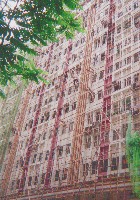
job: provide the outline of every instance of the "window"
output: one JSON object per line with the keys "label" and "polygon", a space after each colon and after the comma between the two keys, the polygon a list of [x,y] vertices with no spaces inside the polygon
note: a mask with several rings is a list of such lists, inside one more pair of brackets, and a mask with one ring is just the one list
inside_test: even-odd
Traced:
{"label": "window", "polygon": [[105,59],[105,52],[101,54],[101,61],[104,61]]}
{"label": "window", "polygon": [[53,98],[51,96],[49,99],[49,103],[53,101]]}
{"label": "window", "polygon": [[104,159],[106,160],[101,160],[100,163],[100,171],[103,172],[107,172],[108,166],[108,159]]}
{"label": "window", "polygon": [[126,29],[130,27],[131,27],[131,17],[130,19],[125,21],[124,24],[124,29]]}
{"label": "window", "polygon": [[121,88],[121,81],[115,81],[113,82],[114,88],[114,92],[120,90]]}
{"label": "window", "polygon": [[63,171],[62,176],[62,180],[66,180],[67,179],[67,175],[68,169],[64,168]]}
{"label": "window", "polygon": [[37,107],[37,105],[35,105],[34,109],[34,113],[36,111]]}
{"label": "window", "polygon": [[30,120],[29,123],[29,128],[32,128],[33,124],[33,120]]}
{"label": "window", "polygon": [[65,134],[66,132],[66,126],[65,124],[62,128],[62,134]]}
{"label": "window", "polygon": [[101,115],[100,111],[97,111],[96,114],[96,122],[100,122],[101,120]]}
{"label": "window", "polygon": [[122,127],[122,138],[125,138],[126,137],[126,133],[128,126],[128,124],[123,124]]}
{"label": "window", "polygon": [[66,153],[67,155],[70,154],[70,150],[71,144],[67,144],[66,147]]}
{"label": "window", "polygon": [[120,24],[117,28],[117,32],[118,34],[121,33],[121,26]]}
{"label": "window", "polygon": [[131,62],[131,56],[127,57],[127,64],[130,64]]}
{"label": "window", "polygon": [[117,71],[119,68],[119,62],[117,62],[115,66]]}
{"label": "window", "polygon": [[131,97],[127,97],[126,100],[126,110],[130,110],[131,108]]}
{"label": "window", "polygon": [[49,135],[49,139],[51,139],[53,134],[53,130],[51,129],[50,128]]}
{"label": "window", "polygon": [[38,177],[36,176],[35,175],[34,185],[37,185],[38,181]]}
{"label": "window", "polygon": [[108,13],[108,9],[105,9],[105,15],[109,14]]}
{"label": "window", "polygon": [[56,111],[54,111],[52,115],[53,120],[54,119],[56,115]]}
{"label": "window", "polygon": [[140,123],[135,123],[134,126],[134,130],[138,132],[140,132]]}
{"label": "window", "polygon": [[28,180],[28,186],[31,186],[32,184],[32,177],[30,176]]}
{"label": "window", "polygon": [[117,130],[113,130],[113,141],[120,139],[119,138],[118,131]]}
{"label": "window", "polygon": [[92,74],[91,77],[91,83],[92,83],[96,82],[97,74]]}
{"label": "window", "polygon": [[66,114],[67,113],[69,112],[69,104],[67,102],[64,106],[64,110]]}
{"label": "window", "polygon": [[92,161],[92,168],[91,173],[93,174],[97,174],[98,162],[99,161]]}
{"label": "window", "polygon": [[99,145],[100,137],[99,135],[94,135],[94,145],[95,147]]}
{"label": "window", "polygon": [[121,44],[118,44],[116,45],[117,49],[117,54],[120,54],[121,48]]}
{"label": "window", "polygon": [[100,73],[99,80],[103,78],[104,76],[104,70],[100,71]]}
{"label": "window", "polygon": [[37,154],[34,154],[33,161],[34,164],[36,162]]}
{"label": "window", "polygon": [[28,124],[26,122],[25,127],[25,129],[23,130],[27,130]]}
{"label": "window", "polygon": [[41,118],[41,122],[42,124],[44,120],[44,116],[42,116]]}
{"label": "window", "polygon": [[63,146],[59,146],[58,149],[58,156],[62,156],[63,152]]}
{"label": "window", "polygon": [[43,140],[47,139],[46,138],[46,132],[44,132],[43,135]]}
{"label": "window", "polygon": [[45,178],[45,173],[43,173],[41,177],[41,184],[44,184]]}
{"label": "window", "polygon": [[93,120],[93,113],[91,112],[87,114],[87,122],[88,124],[92,124]]}
{"label": "window", "polygon": [[134,63],[139,61],[140,53],[140,52],[138,52],[134,54]]}
{"label": "window", "polygon": [[70,87],[68,91],[68,95],[70,95],[72,92],[72,87]]}
{"label": "window", "polygon": [[136,28],[140,28],[140,14],[138,15],[134,18],[134,23]]}
{"label": "window", "polygon": [[64,51],[64,56],[67,52],[67,47]]}
{"label": "window", "polygon": [[49,111],[48,113],[44,113],[44,117],[45,121],[48,121],[50,116],[50,115]]}
{"label": "window", "polygon": [[19,189],[20,180],[17,180],[16,187],[16,189]]}
{"label": "window", "polygon": [[41,162],[43,157],[43,153],[40,153],[39,156],[39,162]]}
{"label": "window", "polygon": [[95,93],[93,91],[92,93],[90,92],[88,96],[89,102],[90,103],[94,102],[95,97]]}
{"label": "window", "polygon": [[19,161],[17,161],[16,164],[16,168],[18,168]]}
{"label": "window", "polygon": [[113,111],[114,111],[113,115],[118,114],[120,111],[120,102],[118,101],[119,102],[115,102],[113,105]]}
{"label": "window", "polygon": [[69,126],[69,130],[70,132],[73,131],[74,123],[75,122],[70,122]]}
{"label": "window", "polygon": [[89,163],[85,163],[87,164],[83,164],[83,176],[87,176],[88,175],[89,167]]}
{"label": "window", "polygon": [[122,111],[129,111],[131,108],[131,97],[127,97],[126,99],[123,99],[122,104]]}
{"label": "window", "polygon": [[108,67],[108,71],[106,72],[111,73],[113,72],[113,65]]}
{"label": "window", "polygon": [[112,158],[111,167],[112,172],[113,171],[118,169],[119,163],[119,157],[115,158]]}
{"label": "window", "polygon": [[59,93],[57,93],[56,100],[57,101],[59,97]]}
{"label": "window", "polygon": [[76,60],[77,56],[78,55],[74,54],[72,56],[72,61],[74,62]]}
{"label": "window", "polygon": [[109,142],[109,132],[105,132],[107,133],[104,133],[104,140],[105,144],[107,142]]}
{"label": "window", "polygon": [[81,70],[81,66],[77,65],[76,67],[76,71],[77,75],[79,75]]}
{"label": "window", "polygon": [[56,170],[55,177],[55,181],[58,181],[59,179],[59,172],[60,171]]}
{"label": "window", "polygon": [[98,91],[98,99],[99,101],[102,97],[102,90]]}
{"label": "window", "polygon": [[87,134],[83,137],[85,137],[85,148],[90,148],[91,144],[91,135],[87,135]]}
{"label": "window", "polygon": [[134,43],[138,41],[138,34],[137,34],[135,35],[134,36]]}
{"label": "window", "polygon": [[124,169],[128,168],[128,165],[127,160],[125,155],[123,155],[122,158],[122,169]]}
{"label": "window", "polygon": [[83,38],[81,38],[81,43],[82,45],[85,41],[85,37]]}
{"label": "window", "polygon": [[123,14],[123,12],[119,12],[118,14],[118,18],[122,16]]}
{"label": "window", "polygon": [[139,80],[139,73],[138,73],[134,75],[134,83],[138,82]]}
{"label": "window", "polygon": [[30,107],[28,112],[30,113],[31,111],[31,107]]}
{"label": "window", "polygon": [[126,78],[128,79],[124,79],[124,87],[130,86],[131,84],[131,77]]}
{"label": "window", "polygon": [[23,157],[20,157],[20,166],[23,167],[24,163]]}
{"label": "window", "polygon": [[106,42],[107,37],[107,33],[106,32],[103,36],[102,44],[104,45]]}
{"label": "window", "polygon": [[14,190],[15,182],[15,180],[13,180],[11,184],[11,190]]}
{"label": "window", "polygon": [[134,9],[137,9],[138,7],[138,1],[136,2],[134,2]]}
{"label": "window", "polygon": [[49,154],[49,150],[47,150],[45,158],[45,160],[48,160]]}
{"label": "window", "polygon": [[76,108],[76,103],[75,101],[72,105],[72,110],[75,110]]}

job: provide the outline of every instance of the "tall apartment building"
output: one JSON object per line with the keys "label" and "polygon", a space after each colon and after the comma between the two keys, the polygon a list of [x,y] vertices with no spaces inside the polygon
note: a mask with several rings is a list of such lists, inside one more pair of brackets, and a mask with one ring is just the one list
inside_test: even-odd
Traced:
{"label": "tall apartment building", "polygon": [[140,131],[140,45],[140,2],[137,0],[100,0],[96,2],[88,0],[83,5],[83,10],[80,14],[83,18],[84,26],[86,29],[85,33],[77,33],[74,39],[67,41],[63,38],[60,38],[59,42],[43,48],[39,49],[39,55],[36,60],[37,65],[49,72],[46,78],[51,83],[47,86],[41,83],[39,85],[31,84],[25,91],[20,105],[19,112],[14,123],[13,133],[11,137],[11,146],[8,152],[1,171],[1,199],[48,200],[60,199],[77,200],[88,200],[92,199],[99,200],[120,200],[137,199],[133,193],[128,166],[126,159],[125,143],[125,139],[128,122],[128,116],[131,114],[132,129]]}

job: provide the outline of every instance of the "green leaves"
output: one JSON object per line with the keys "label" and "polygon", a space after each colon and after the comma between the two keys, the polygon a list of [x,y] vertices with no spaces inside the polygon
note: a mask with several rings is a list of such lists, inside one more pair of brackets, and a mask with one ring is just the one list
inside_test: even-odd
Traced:
{"label": "green leaves", "polygon": [[[60,34],[64,36],[68,39],[74,36],[75,31],[82,31],[80,19],[75,19],[75,11],[80,8],[79,1],[80,0],[30,0],[30,4],[28,1],[24,1],[24,4],[20,4],[18,1],[18,6],[9,9],[7,8],[2,10],[0,14],[0,38],[1,42],[0,47],[0,85],[5,86],[14,80],[14,76],[19,76],[23,79],[29,81],[29,80],[34,81],[37,83],[40,81],[47,83],[43,78],[43,71],[39,69],[32,65],[29,60],[23,55],[30,55],[31,57],[37,54],[34,49],[30,47],[34,45],[38,46],[41,45],[45,45],[49,42],[53,42],[58,41]],[[13,22],[17,24],[13,26]],[[0,94],[3,96],[3,93]]]}
{"label": "green leaves", "polygon": [[140,136],[138,132],[131,134],[131,120],[130,118],[126,138],[126,147],[127,159],[129,164],[129,168],[132,182],[134,193],[135,191],[136,196],[140,198],[140,176],[139,172],[140,166]]}
{"label": "green leaves", "polygon": [[3,90],[1,88],[0,91],[0,97],[4,99],[6,98],[6,96]]}

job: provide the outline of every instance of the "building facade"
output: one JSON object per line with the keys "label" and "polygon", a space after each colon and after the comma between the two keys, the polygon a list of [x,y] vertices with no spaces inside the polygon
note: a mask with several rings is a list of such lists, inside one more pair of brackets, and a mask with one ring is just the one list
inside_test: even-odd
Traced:
{"label": "building facade", "polygon": [[59,42],[39,49],[39,55],[36,60],[37,65],[49,72],[46,78],[50,82],[47,86],[41,83],[39,85],[31,84],[24,92],[17,116],[14,123],[10,149],[7,153],[1,172],[1,199],[50,199],[75,199],[86,200],[91,199],[102,200],[137,199],[133,193],[128,166],[126,158],[125,141],[129,115],[131,114],[132,131],[140,131],[140,37],[140,2],[137,0],[101,0],[97,2],[90,0],[83,3],[83,11],[79,13],[83,20],[83,25],[86,29],[85,33],[77,33],[74,39],[67,41],[63,38],[60,38]]}

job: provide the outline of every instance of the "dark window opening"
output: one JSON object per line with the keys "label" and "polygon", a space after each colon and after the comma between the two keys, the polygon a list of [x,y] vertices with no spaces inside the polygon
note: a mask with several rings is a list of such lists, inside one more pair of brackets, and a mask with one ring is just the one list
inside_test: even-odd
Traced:
{"label": "dark window opening", "polygon": [[43,153],[40,153],[39,156],[39,162],[41,162],[43,157]]}
{"label": "dark window opening", "polygon": [[68,169],[64,168],[66,169],[63,169],[62,178],[62,180],[66,180],[67,179],[67,175]]}
{"label": "dark window opening", "polygon": [[93,174],[97,174],[98,162],[99,161],[92,161],[92,169],[91,173]]}
{"label": "dark window opening", "polygon": [[44,184],[45,178],[45,173],[43,173],[41,177],[41,184]]}
{"label": "dark window opening", "polygon": [[113,171],[118,169],[119,163],[119,157],[115,158],[112,158],[111,169]]}
{"label": "dark window opening", "polygon": [[33,161],[34,164],[36,162],[37,154],[34,154]]}
{"label": "dark window opening", "polygon": [[63,146],[59,146],[58,149],[58,156],[62,156],[63,152]]}
{"label": "dark window opening", "polygon": [[108,159],[104,159],[106,160],[101,160],[100,163],[100,171],[103,172],[107,172],[108,168]]}
{"label": "dark window opening", "polygon": [[85,163],[87,164],[83,164],[83,176],[87,176],[88,175],[89,167],[89,163]]}
{"label": "dark window opening", "polygon": [[31,186],[32,184],[32,177],[30,176],[28,180],[28,186]]}
{"label": "dark window opening", "polygon": [[67,144],[66,147],[66,153],[67,155],[70,154],[70,150],[71,144]]}
{"label": "dark window opening", "polygon": [[38,177],[36,176],[35,175],[34,185],[37,185],[38,181]]}
{"label": "dark window opening", "polygon": [[48,160],[49,154],[49,150],[47,150],[45,158],[45,160]]}
{"label": "dark window opening", "polygon": [[122,158],[122,169],[124,169],[128,168],[128,165],[127,160],[125,155],[123,155]]}
{"label": "dark window opening", "polygon": [[55,177],[55,181],[58,181],[59,179],[59,172],[60,171],[56,170]]}

